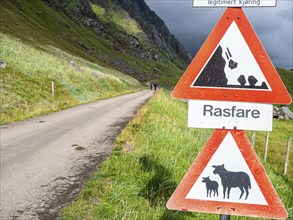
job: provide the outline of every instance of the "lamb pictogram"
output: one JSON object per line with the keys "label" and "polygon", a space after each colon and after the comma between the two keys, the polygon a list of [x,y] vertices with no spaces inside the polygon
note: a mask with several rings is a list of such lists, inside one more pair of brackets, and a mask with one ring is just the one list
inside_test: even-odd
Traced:
{"label": "lamb pictogram", "polygon": [[211,197],[211,193],[213,192],[214,193],[213,196],[216,196],[214,195],[218,196],[218,183],[215,181],[209,179],[209,175],[208,177],[203,177],[203,178],[202,182],[206,183],[207,197]]}
{"label": "lamb pictogram", "polygon": [[245,189],[246,195],[245,199],[247,199],[249,194],[249,189],[251,189],[251,184],[249,175],[246,173],[241,171],[239,172],[233,172],[229,171],[224,168],[224,164],[220,165],[214,165],[211,167],[215,168],[213,172],[214,174],[218,174],[220,176],[222,185],[223,187],[223,197],[225,200],[226,190],[227,192],[227,199],[229,199],[230,193],[231,188],[235,188],[238,187],[241,191],[240,198],[238,199],[241,199],[243,195]]}

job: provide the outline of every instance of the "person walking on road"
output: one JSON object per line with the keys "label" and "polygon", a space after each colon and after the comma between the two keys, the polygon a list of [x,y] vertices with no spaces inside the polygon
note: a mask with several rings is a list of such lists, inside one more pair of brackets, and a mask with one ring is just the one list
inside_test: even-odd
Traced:
{"label": "person walking on road", "polygon": [[152,91],[154,87],[154,83],[152,82],[150,82],[150,87]]}

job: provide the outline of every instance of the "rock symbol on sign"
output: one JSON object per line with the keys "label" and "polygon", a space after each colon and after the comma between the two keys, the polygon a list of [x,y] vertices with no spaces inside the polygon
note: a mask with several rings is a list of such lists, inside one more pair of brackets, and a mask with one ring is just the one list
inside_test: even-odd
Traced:
{"label": "rock symbol on sign", "polygon": [[172,97],[177,98],[193,100],[209,100],[226,101],[249,102],[279,104],[291,104],[291,98],[274,66],[268,56],[247,18],[241,8],[228,8],[211,33],[172,91]]}
{"label": "rock symbol on sign", "polygon": [[[262,73],[252,54],[238,28],[235,22],[233,22],[224,36],[216,49],[202,70],[200,74],[195,81],[192,86],[197,87],[197,86],[206,87],[215,87],[236,88],[253,89],[270,90],[267,83],[265,78]],[[235,58],[238,60],[236,61],[232,60]],[[250,62],[249,68],[247,62]]]}

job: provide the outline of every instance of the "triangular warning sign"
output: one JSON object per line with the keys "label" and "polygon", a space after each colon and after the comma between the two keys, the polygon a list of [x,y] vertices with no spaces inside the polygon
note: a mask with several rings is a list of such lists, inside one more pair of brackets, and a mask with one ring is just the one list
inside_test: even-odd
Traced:
{"label": "triangular warning sign", "polygon": [[253,102],[276,104],[290,104],[291,98],[279,76],[244,13],[241,8],[228,8],[187,69],[173,90],[172,95],[175,98],[230,101]]}
{"label": "triangular warning sign", "polygon": [[286,219],[288,215],[274,188],[244,132],[239,130],[215,130],[211,137],[197,157],[169,200],[167,204],[168,209],[185,211],[204,212],[217,214],[251,216],[256,217]]}
{"label": "triangular warning sign", "polygon": [[271,90],[267,81],[242,35],[235,21],[233,21],[224,35],[216,48],[197,77],[192,85],[194,87],[212,87],[246,89],[250,90],[252,89]]}

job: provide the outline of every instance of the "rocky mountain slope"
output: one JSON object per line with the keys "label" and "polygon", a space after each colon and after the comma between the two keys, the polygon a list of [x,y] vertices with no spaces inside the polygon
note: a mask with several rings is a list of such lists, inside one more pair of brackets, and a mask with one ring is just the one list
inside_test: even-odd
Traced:
{"label": "rocky mountain slope", "polygon": [[1,2],[1,32],[10,34],[35,45],[40,45],[49,44],[67,52],[77,55],[105,66],[109,66],[132,76],[141,82],[155,81],[164,86],[171,87],[174,85],[182,73],[182,71],[191,60],[190,56],[181,44],[169,31],[164,23],[147,5],[143,0],[64,0],[60,1],[54,0],[38,0],[34,1],[22,0],[17,0],[11,1],[5,0]]}

